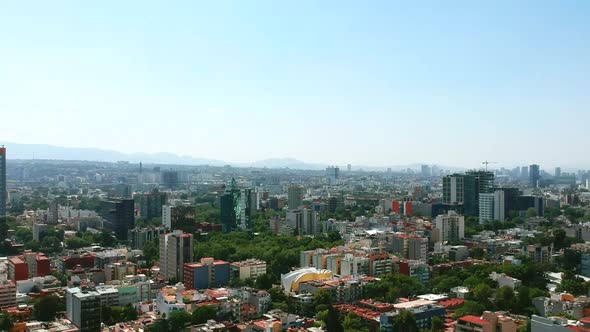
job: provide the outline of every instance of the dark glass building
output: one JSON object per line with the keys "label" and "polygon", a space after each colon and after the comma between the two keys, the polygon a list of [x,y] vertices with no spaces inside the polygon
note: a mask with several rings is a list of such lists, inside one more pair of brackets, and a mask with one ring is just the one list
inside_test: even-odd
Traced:
{"label": "dark glass building", "polygon": [[534,188],[536,188],[539,186],[540,174],[540,169],[539,165],[533,164],[529,166],[529,185]]}
{"label": "dark glass building", "polygon": [[135,195],[135,200],[139,208],[140,218],[146,220],[150,220],[154,218],[162,218],[162,206],[167,203],[167,194],[163,192],[159,192],[156,188],[150,193],[139,194]]}
{"label": "dark glass building", "polygon": [[220,214],[222,227],[222,231],[225,233],[238,229],[247,230],[252,230],[251,218],[252,210],[251,189],[242,189],[238,188],[236,181],[232,178],[231,184],[226,189],[224,193],[220,198]]}
{"label": "dark glass building", "polygon": [[134,199],[129,199],[118,198],[100,202],[101,203],[100,215],[107,221],[107,227],[114,231],[118,240],[126,241],[128,236],[128,231],[134,228],[135,223],[134,212]]}

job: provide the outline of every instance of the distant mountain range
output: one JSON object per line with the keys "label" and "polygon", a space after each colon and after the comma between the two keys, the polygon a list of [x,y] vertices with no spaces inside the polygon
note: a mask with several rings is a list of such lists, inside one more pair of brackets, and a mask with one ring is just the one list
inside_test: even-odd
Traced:
{"label": "distant mountain range", "polygon": [[[313,163],[309,163],[292,158],[274,158],[257,161],[250,163],[229,163],[224,161],[213,159],[197,158],[185,155],[178,155],[164,152],[156,153],[123,153],[118,151],[95,148],[87,148],[65,147],[43,144],[24,144],[20,143],[2,142],[8,148],[8,159],[36,159],[59,160],[81,160],[107,162],[127,161],[132,163],[161,164],[188,165],[204,165],[217,166],[230,165],[240,167],[305,169],[310,170],[321,170],[326,168],[328,164]],[[410,164],[385,167],[378,167],[354,165],[353,170],[362,169],[368,171],[383,171],[389,168],[395,171],[409,168],[417,170],[421,164]],[[438,166],[445,169],[457,170],[459,168]]]}

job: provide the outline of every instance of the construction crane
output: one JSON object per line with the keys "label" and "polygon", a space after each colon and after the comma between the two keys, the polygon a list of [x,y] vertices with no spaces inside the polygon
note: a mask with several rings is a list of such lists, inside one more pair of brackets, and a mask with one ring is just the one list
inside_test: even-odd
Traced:
{"label": "construction crane", "polygon": [[499,162],[490,161],[486,160],[481,163],[484,164],[485,164],[485,169],[487,172],[488,168],[488,164],[494,164]]}

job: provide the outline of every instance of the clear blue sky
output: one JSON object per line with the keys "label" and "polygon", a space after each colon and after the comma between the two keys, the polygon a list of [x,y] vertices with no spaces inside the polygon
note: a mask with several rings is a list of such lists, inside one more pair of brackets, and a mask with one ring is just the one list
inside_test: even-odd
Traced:
{"label": "clear blue sky", "polygon": [[4,1],[0,3],[0,141],[108,148],[126,152],[169,152],[236,162],[291,156],[305,161],[343,164],[388,165],[423,162],[474,167],[487,158],[505,165],[536,163],[544,165],[589,165],[590,125],[590,1],[329,1],[270,1]]}

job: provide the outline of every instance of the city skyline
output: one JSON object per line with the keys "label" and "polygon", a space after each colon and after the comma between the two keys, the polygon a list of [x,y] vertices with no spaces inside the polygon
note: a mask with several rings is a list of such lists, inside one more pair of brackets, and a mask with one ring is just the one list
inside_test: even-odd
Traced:
{"label": "city skyline", "polygon": [[73,147],[97,147],[125,152],[168,153],[240,163],[273,158],[292,158],[320,164],[387,166],[420,163],[473,167],[488,159],[509,166],[539,164],[545,167],[588,168],[587,158],[578,148],[590,142],[585,134],[590,114],[584,107],[590,100],[584,87],[589,85],[589,2],[460,2],[452,4],[430,1],[408,4],[374,1],[370,5],[351,2],[313,2],[279,3],[260,1],[254,5],[243,3],[204,3],[178,2],[172,7],[142,2],[60,3],[39,3],[33,7],[11,2],[0,4],[0,107],[5,125],[0,138],[5,142],[40,143]]}

